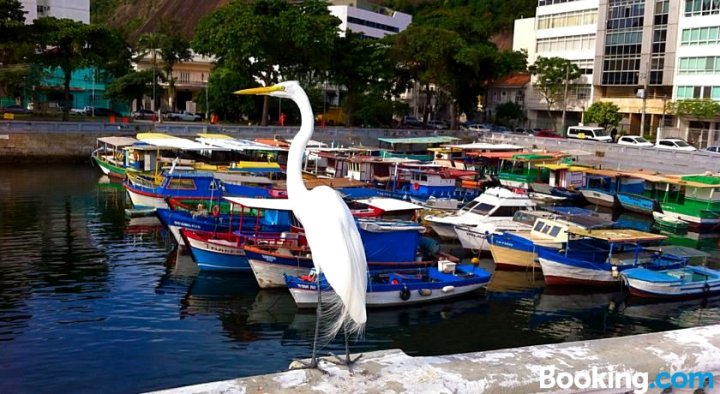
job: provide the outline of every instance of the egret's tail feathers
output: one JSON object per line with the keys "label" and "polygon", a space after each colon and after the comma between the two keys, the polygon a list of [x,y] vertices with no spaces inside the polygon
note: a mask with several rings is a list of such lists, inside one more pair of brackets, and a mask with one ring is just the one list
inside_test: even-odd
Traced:
{"label": "egret's tail feathers", "polygon": [[331,292],[329,293],[323,293],[322,305],[323,311],[321,318],[321,342],[326,344],[333,340],[338,333],[344,329],[348,336],[361,337],[364,333],[365,324],[359,324],[352,319],[347,309],[344,305],[341,299],[337,294]]}

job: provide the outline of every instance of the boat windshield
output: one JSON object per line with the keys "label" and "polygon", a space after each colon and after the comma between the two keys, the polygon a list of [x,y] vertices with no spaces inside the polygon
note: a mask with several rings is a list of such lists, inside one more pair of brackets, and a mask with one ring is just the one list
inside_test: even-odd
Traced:
{"label": "boat windshield", "polygon": [[479,203],[470,210],[469,212],[480,215],[488,215],[495,207],[496,206],[484,203]]}

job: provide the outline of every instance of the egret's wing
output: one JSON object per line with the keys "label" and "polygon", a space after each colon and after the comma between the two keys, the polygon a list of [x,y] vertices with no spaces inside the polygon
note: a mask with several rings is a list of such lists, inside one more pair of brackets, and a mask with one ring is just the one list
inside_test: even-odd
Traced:
{"label": "egret's wing", "polygon": [[[324,275],[330,285],[343,302],[345,311],[357,325],[356,330],[361,330],[366,320],[365,300],[367,288],[367,264],[363,245],[353,217],[337,191],[325,186],[320,186],[298,196],[291,196],[291,199],[296,199],[293,211],[303,225],[314,263]],[[336,331],[343,325],[341,320],[336,327]]]}

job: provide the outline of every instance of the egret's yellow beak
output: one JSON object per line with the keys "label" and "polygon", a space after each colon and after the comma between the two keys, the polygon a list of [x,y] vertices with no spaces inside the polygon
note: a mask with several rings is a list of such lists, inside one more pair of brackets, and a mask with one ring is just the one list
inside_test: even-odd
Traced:
{"label": "egret's yellow beak", "polygon": [[285,87],[280,85],[274,85],[267,87],[262,87],[246,89],[235,91],[234,94],[247,95],[268,95],[276,91],[284,91]]}

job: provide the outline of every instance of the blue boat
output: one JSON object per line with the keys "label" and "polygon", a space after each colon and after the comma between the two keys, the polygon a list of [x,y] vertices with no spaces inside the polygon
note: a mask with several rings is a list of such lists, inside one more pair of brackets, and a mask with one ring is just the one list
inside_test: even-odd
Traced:
{"label": "blue boat", "polygon": [[[369,270],[425,266],[433,262],[418,260],[418,251],[423,251],[420,247],[422,243],[420,233],[424,231],[424,227],[412,222],[357,219],[358,228],[363,244]],[[261,243],[245,244],[243,248],[260,288],[281,287],[285,286],[284,275],[299,276],[314,266],[310,249],[302,237],[300,242],[285,242],[278,240]]]}
{"label": "blue boat", "polygon": [[[437,267],[408,270],[394,270],[369,272],[366,300],[367,307],[390,307],[399,306],[437,301],[470,293],[484,287],[488,284],[491,275],[483,269],[473,265],[458,265],[445,260],[440,260]],[[310,274],[299,277],[293,276],[286,276],[285,281],[297,306],[301,308],[313,308],[317,306],[318,290],[318,282],[312,270]],[[326,296],[333,293],[331,288],[322,275],[319,282],[320,289]]]}
{"label": "blue boat", "polygon": [[190,171],[165,171],[157,183],[155,179],[135,174],[128,173],[123,184],[129,195],[135,208],[169,208],[166,199],[170,197],[198,199],[217,199],[223,196],[232,196],[259,197],[266,198],[270,197],[270,187],[252,185],[241,183],[224,182],[215,177],[214,173]]}
{"label": "blue boat", "polygon": [[701,266],[688,266],[678,268],[655,271],[640,267],[623,271],[621,275],[631,294],[640,297],[677,299],[690,298],[709,297],[720,293],[720,271]]}
{"label": "blue boat", "polygon": [[271,231],[280,232],[290,230],[290,211],[270,210],[263,210],[260,215],[224,214],[211,215],[207,214],[198,214],[186,211],[157,208],[155,212],[163,225],[167,227],[179,245],[184,246],[184,241],[180,233],[180,228],[209,232],[227,232],[231,230],[253,231],[257,230],[263,232]]}
{"label": "blue boat", "polygon": [[660,209],[658,202],[653,198],[639,194],[624,192],[619,192],[617,195],[618,202],[626,210],[651,216],[654,211],[659,211]]}
{"label": "blue boat", "polygon": [[581,169],[586,175],[586,180],[585,185],[579,189],[584,197],[591,203],[598,205],[612,208],[618,206],[617,194],[622,192],[640,195],[644,192],[644,180],[627,176],[623,173],[616,171],[587,168]]}
{"label": "blue boat", "polygon": [[539,260],[547,285],[589,285],[602,286],[617,285],[620,281],[619,273],[625,270],[642,266],[653,269],[662,269],[679,267],[686,264],[686,258],[645,250],[644,246],[653,246],[666,239],[663,235],[654,234],[628,229],[606,229],[592,230],[570,229],[569,232],[572,236],[562,249],[541,248],[537,250]]}

